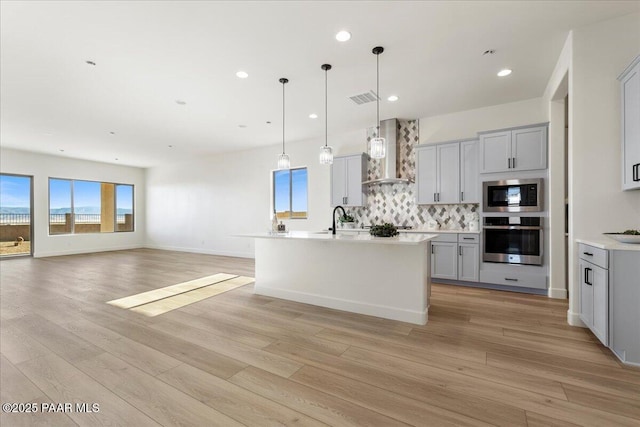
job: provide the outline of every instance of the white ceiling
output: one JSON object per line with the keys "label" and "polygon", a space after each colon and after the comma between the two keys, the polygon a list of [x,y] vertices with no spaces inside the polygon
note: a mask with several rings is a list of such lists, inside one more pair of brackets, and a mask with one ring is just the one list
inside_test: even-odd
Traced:
{"label": "white ceiling", "polygon": [[[282,86],[277,79],[287,76],[287,142],[324,136],[324,73],[319,66],[329,62],[329,134],[362,129],[375,124],[375,103],[358,106],[347,97],[375,88],[375,57],[370,50],[378,44],[386,48],[380,59],[381,118],[419,118],[541,96],[570,29],[640,10],[640,2],[616,1],[471,1],[467,2],[351,1],[279,2],[125,1],[1,1],[1,121],[0,136],[2,146],[85,159],[145,167],[201,155],[281,143],[282,133]],[[333,36],[343,28],[354,34],[350,42],[340,43]],[[513,68],[513,75],[499,80],[495,73],[503,67]],[[234,75],[239,69],[249,73],[249,78],[241,80]],[[400,96],[394,104],[385,100],[391,93]],[[486,49],[496,49],[495,56],[482,56]],[[318,113],[319,119],[308,119],[309,113]]]}

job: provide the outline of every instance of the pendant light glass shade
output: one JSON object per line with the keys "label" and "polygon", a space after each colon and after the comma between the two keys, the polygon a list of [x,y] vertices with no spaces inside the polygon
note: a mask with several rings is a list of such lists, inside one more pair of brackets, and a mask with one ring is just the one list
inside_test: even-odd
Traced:
{"label": "pendant light glass shade", "polygon": [[333,150],[331,146],[321,146],[320,151],[319,160],[320,164],[332,164],[333,162]]}
{"label": "pendant light glass shade", "polygon": [[279,155],[277,165],[278,169],[290,169],[290,160],[289,156],[285,152],[285,85],[289,80],[286,78],[280,78],[279,81],[282,85],[283,89],[283,104],[282,102],[283,110],[283,126],[282,130],[283,134],[282,141],[282,154]]}
{"label": "pendant light glass shade", "polygon": [[333,163],[333,150],[331,146],[328,146],[328,106],[327,83],[327,72],[333,67],[329,64],[324,64],[320,67],[325,71],[325,145],[321,147],[319,157],[319,162],[324,165]]}
{"label": "pendant light glass shade", "polygon": [[379,93],[379,55],[384,52],[384,48],[379,46],[373,48],[372,53],[376,55],[376,62],[377,66],[376,71],[376,94],[377,116],[377,123],[376,132],[373,139],[372,137],[369,142],[368,152],[370,157],[376,159],[380,159],[386,157],[386,140],[380,136],[379,102],[380,98]]}
{"label": "pendant light glass shade", "polygon": [[277,168],[280,169],[290,169],[290,159],[288,154],[283,153],[279,155],[278,159]]}
{"label": "pendant light glass shade", "polygon": [[370,140],[369,145],[369,154],[371,158],[378,159],[384,158],[386,155],[386,139],[379,137],[375,137]]}

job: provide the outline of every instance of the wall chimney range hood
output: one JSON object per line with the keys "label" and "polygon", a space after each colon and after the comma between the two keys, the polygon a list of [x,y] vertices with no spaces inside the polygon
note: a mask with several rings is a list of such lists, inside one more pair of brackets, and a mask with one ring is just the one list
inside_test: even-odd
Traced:
{"label": "wall chimney range hood", "polygon": [[[397,163],[400,158],[400,151],[397,142],[397,137],[398,123],[396,118],[380,121],[380,136],[386,139],[386,156],[382,159],[380,159],[381,177],[367,181],[363,181],[362,185],[393,184],[404,184],[413,183],[410,179],[401,177],[397,171],[398,167]],[[378,161],[373,159],[371,161]]]}

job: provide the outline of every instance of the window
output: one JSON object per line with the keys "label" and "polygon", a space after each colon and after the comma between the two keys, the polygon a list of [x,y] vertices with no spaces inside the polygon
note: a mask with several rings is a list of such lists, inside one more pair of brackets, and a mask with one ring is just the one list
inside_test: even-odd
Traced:
{"label": "window", "polygon": [[296,168],[287,170],[277,170],[273,172],[273,205],[278,219],[307,219],[307,180],[308,182],[307,168]]}
{"label": "window", "polygon": [[134,231],[133,224],[133,185],[76,180],[49,178],[49,234],[66,234],[105,233],[123,231]]}

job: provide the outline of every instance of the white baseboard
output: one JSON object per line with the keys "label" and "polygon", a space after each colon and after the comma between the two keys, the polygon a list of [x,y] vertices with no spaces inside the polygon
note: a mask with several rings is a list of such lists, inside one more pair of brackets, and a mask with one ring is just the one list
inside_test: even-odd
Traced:
{"label": "white baseboard", "polygon": [[569,325],[573,326],[584,327],[586,328],[586,325],[584,324],[580,318],[580,313],[575,313],[569,310],[567,312],[567,321]]}
{"label": "white baseboard", "polygon": [[564,299],[568,299],[568,292],[566,289],[560,288],[549,288],[548,291],[548,298]]}
{"label": "white baseboard", "polygon": [[70,255],[81,254],[94,253],[116,251],[138,249],[144,248],[144,245],[123,245],[119,246],[100,248],[94,248],[80,249],[57,251],[52,251],[46,252],[35,250],[33,256],[35,258],[39,258]]}
{"label": "white baseboard", "polygon": [[143,248],[153,249],[173,251],[195,253],[213,255],[233,257],[246,258],[254,259],[254,254],[245,252],[236,252],[213,250],[209,249],[197,248],[182,247],[161,245],[152,245],[146,244]]}
{"label": "white baseboard", "polygon": [[335,298],[319,295],[282,289],[260,287],[257,281],[254,287],[254,293],[267,296],[320,306],[345,311],[396,320],[410,323],[424,325],[427,321],[427,311],[421,312],[408,310],[404,310],[386,306],[369,304],[348,300]]}

